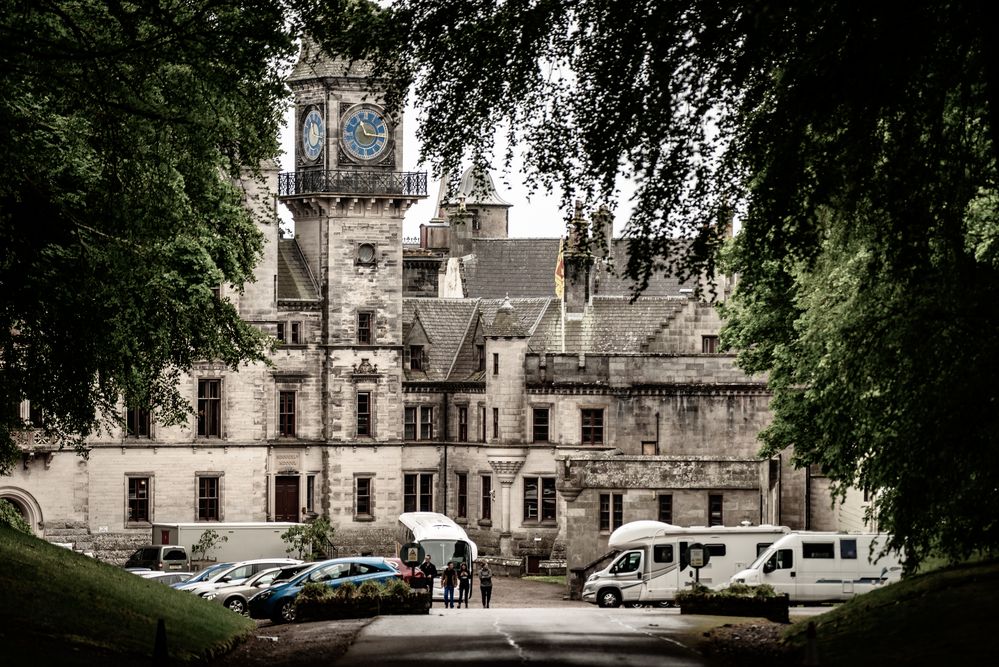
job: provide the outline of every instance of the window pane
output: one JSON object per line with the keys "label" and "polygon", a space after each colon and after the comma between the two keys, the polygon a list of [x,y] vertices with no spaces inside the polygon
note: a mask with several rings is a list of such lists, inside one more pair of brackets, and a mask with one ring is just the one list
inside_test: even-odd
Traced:
{"label": "window pane", "polygon": [[294,437],[296,434],[296,396],[295,392],[279,392],[279,435],[285,437]]}
{"label": "window pane", "polygon": [[433,436],[433,407],[421,406],[420,411],[420,440],[431,440]]}
{"label": "window pane", "polygon": [[709,526],[723,525],[723,496],[713,494],[709,496]]}
{"label": "window pane", "polygon": [[658,520],[662,522],[672,524],[673,522],[673,499],[671,494],[661,494],[658,499],[659,503]]}
{"label": "window pane", "polygon": [[603,444],[603,409],[583,409],[581,412],[582,429],[581,438],[583,444]]}
{"label": "window pane", "polygon": [[356,397],[357,435],[364,436],[369,436],[371,433],[371,417],[370,392],[359,392]]}
{"label": "window pane", "polygon": [[404,512],[411,512],[416,511],[417,505],[417,474],[406,474],[404,477]]}
{"label": "window pane", "polygon": [[467,517],[467,473],[458,473],[456,478],[457,484],[457,517],[463,518]]}
{"label": "window pane", "polygon": [[541,520],[548,521],[552,521],[556,519],[556,491],[554,478],[541,478],[541,485],[542,496],[541,503]]}
{"label": "window pane", "polygon": [[538,478],[524,478],[524,520],[538,520]]}
{"label": "window pane", "polygon": [[370,478],[357,478],[357,485],[356,513],[360,515],[371,515],[370,492],[370,486],[371,482]]}
{"label": "window pane", "polygon": [[549,408],[533,408],[533,442],[549,442]]}
{"label": "window pane", "polygon": [[481,476],[481,488],[482,492],[481,497],[481,518],[485,520],[491,519],[491,505],[492,495],[491,477],[487,476]]}
{"label": "window pane", "polygon": [[199,520],[219,520],[219,477],[198,477],[199,492],[198,503],[198,516]]}
{"label": "window pane", "polygon": [[198,437],[221,437],[221,380],[217,379],[198,380]]}
{"label": "window pane", "polygon": [[416,407],[406,407],[404,410],[404,439],[409,440],[416,440]]}
{"label": "window pane", "polygon": [[127,520],[137,522],[149,522],[149,478],[128,478],[128,515]]}

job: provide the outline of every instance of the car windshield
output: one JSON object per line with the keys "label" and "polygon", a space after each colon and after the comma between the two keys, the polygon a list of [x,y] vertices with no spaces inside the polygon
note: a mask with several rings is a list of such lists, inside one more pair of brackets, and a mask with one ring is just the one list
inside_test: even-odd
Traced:
{"label": "car windshield", "polygon": [[194,583],[208,580],[210,578],[219,573],[223,570],[233,565],[233,563],[227,563],[220,563],[207,568],[185,582],[188,583]]}
{"label": "car windshield", "polygon": [[775,548],[771,546],[767,549],[750,565],[748,569],[759,569],[763,563],[771,557],[775,552]]}

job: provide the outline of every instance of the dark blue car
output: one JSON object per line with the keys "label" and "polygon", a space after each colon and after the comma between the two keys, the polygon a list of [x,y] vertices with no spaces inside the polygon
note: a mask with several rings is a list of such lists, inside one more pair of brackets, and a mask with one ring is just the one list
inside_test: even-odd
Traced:
{"label": "dark blue car", "polygon": [[350,557],[323,561],[304,571],[286,583],[266,589],[253,596],[248,602],[250,616],[255,619],[270,619],[275,623],[291,622],[295,620],[296,612],[295,604],[298,593],[305,584],[311,582],[322,582],[333,589],[348,582],[358,586],[367,581],[375,581],[379,583],[399,578],[398,572],[382,558],[366,557]]}

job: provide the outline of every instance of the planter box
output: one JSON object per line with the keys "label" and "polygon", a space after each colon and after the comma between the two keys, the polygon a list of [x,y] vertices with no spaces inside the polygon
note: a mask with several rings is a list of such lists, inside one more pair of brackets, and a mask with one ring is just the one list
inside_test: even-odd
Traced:
{"label": "planter box", "polygon": [[762,617],[775,622],[784,623],[789,623],[789,598],[786,594],[772,598],[707,597],[684,600],[681,604],[681,614],[691,614],[746,617]]}
{"label": "planter box", "polygon": [[334,620],[352,618],[367,618],[380,615],[401,615],[428,614],[431,605],[426,590],[412,593],[404,599],[382,598],[376,601],[352,601],[345,603],[338,600],[325,600],[303,599],[297,603],[297,618],[303,621]]}

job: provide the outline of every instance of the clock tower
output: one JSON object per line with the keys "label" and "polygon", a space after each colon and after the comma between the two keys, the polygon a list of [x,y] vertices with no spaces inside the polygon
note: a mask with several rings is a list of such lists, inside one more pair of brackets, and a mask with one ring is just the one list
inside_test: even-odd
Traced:
{"label": "clock tower", "polygon": [[379,86],[367,63],[326,56],[310,39],[305,39],[296,65],[288,81],[294,95],[296,132],[295,170],[279,176],[279,197],[293,212],[297,245],[320,289],[322,306],[321,331],[315,338],[321,356],[324,438],[328,444],[374,445],[402,441],[402,224],[407,208],[427,195],[426,173],[403,173],[403,120],[401,115],[390,115],[384,107]]}

